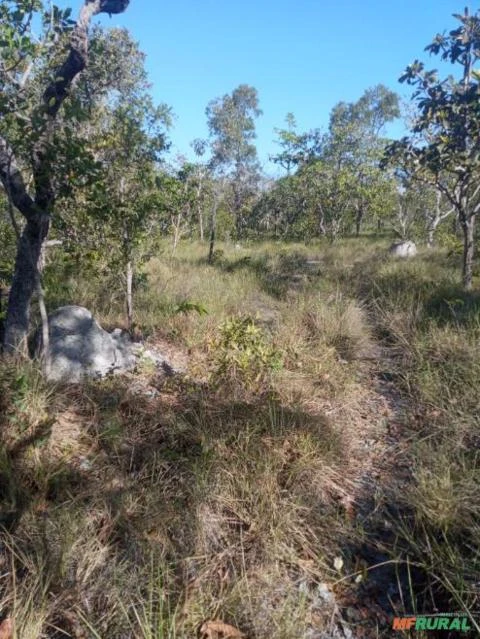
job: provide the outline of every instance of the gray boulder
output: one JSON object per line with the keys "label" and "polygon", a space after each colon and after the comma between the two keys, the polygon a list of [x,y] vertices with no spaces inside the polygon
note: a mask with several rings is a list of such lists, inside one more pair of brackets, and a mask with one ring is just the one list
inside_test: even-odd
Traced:
{"label": "gray boulder", "polygon": [[417,249],[415,243],[412,241],[403,241],[392,244],[388,252],[393,256],[397,257],[404,258],[414,257],[417,253]]}
{"label": "gray boulder", "polygon": [[[49,316],[49,358],[50,362],[48,378],[54,381],[58,381],[74,383],[81,381],[85,377],[103,377],[110,374],[131,370],[135,367],[136,358],[131,349],[131,343],[128,334],[118,329],[111,334],[101,328],[87,309],[79,306],[66,306],[58,309]],[[40,342],[40,351],[44,350]],[[41,331],[39,336],[41,342]]]}

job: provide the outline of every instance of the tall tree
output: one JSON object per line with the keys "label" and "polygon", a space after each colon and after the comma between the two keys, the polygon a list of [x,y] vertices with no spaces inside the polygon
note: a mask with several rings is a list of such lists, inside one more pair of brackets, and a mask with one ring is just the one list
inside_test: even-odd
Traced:
{"label": "tall tree", "polygon": [[400,165],[403,170],[420,181],[431,184],[441,191],[454,208],[462,228],[464,240],[462,275],[463,287],[471,290],[474,252],[474,237],[476,216],[480,209],[480,73],[474,67],[480,59],[480,12],[471,15],[466,8],[464,13],[454,15],[460,25],[448,33],[437,35],[426,50],[452,64],[458,73],[440,81],[437,71],[426,71],[423,63],[417,60],[407,68],[399,80],[415,87],[413,98],[419,111],[412,127],[412,135],[390,145],[387,150],[387,160]]}
{"label": "tall tree", "polygon": [[270,156],[270,160],[274,163],[279,165],[286,170],[288,177],[292,172],[292,170],[306,163],[315,156],[319,154],[322,138],[320,131],[315,129],[305,133],[297,133],[297,126],[294,114],[290,112],[286,116],[285,120],[287,128],[278,128],[274,129],[278,137],[277,144],[282,148],[279,153]]}
{"label": "tall tree", "polygon": [[[2,91],[0,101],[0,111],[3,121],[0,125],[0,179],[11,202],[26,220],[18,245],[14,274],[10,292],[5,326],[4,345],[8,353],[24,347],[29,326],[31,300],[39,281],[39,264],[43,242],[48,234],[56,197],[54,181],[55,169],[55,132],[60,110],[68,96],[75,78],[86,68],[88,57],[88,27],[93,17],[101,13],[118,14],[127,8],[130,0],[85,0],[74,27],[69,20],[69,13],[61,12],[53,6],[50,13],[45,10],[40,0],[4,1],[1,6],[0,70]],[[49,56],[51,73],[37,106],[25,105],[25,87],[39,52]],[[22,168],[15,154],[15,134],[20,129],[29,130],[31,142],[30,165]],[[44,20],[42,42],[47,43],[44,49],[37,47],[30,25],[43,15],[51,16],[51,22]],[[54,65],[65,44],[61,34],[66,34],[68,44],[63,63]],[[30,172],[33,177],[33,194],[29,190],[27,177]],[[51,29],[57,36],[52,43],[49,37]]]}
{"label": "tall tree", "polygon": [[231,94],[227,94],[210,102],[206,110],[208,125],[212,142],[212,165],[217,171],[229,177],[232,190],[232,202],[231,206],[235,221],[237,236],[241,235],[244,228],[247,210],[246,204],[255,192],[259,179],[259,167],[256,148],[253,142],[256,136],[255,127],[255,119],[261,115],[258,98],[257,89],[243,83],[233,90]]}
{"label": "tall tree", "polygon": [[368,212],[373,212],[381,205],[385,195],[390,192],[390,176],[379,168],[386,142],[382,135],[386,124],[400,116],[398,95],[382,85],[378,85],[365,91],[358,101],[351,103],[340,102],[333,108],[330,118],[329,131],[325,141],[324,158],[337,169],[350,170],[355,177],[351,194],[354,211],[356,235],[360,234],[362,224]]}

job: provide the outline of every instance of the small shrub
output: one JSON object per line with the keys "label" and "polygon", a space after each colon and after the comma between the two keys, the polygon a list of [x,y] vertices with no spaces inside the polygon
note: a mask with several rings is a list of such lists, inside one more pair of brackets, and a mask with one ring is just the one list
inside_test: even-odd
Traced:
{"label": "small shrub", "polygon": [[451,232],[450,229],[442,228],[437,234],[437,241],[440,246],[446,249],[449,255],[456,255],[461,256],[463,252],[463,243],[461,239],[456,235]]}
{"label": "small shrub", "polygon": [[237,382],[247,388],[258,390],[268,382],[270,375],[282,367],[282,357],[280,351],[266,339],[261,329],[255,323],[251,316],[230,318],[224,321],[219,328],[219,336],[213,340],[211,345],[214,351],[214,370],[211,378],[215,385],[226,384]]}

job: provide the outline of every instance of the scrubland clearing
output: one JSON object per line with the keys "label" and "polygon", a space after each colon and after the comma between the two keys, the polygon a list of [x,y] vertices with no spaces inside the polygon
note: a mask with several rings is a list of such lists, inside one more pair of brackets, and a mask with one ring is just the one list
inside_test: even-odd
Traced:
{"label": "scrubland clearing", "polygon": [[[170,376],[147,369],[82,385],[50,386],[32,364],[2,367],[1,523],[2,527],[1,606],[15,622],[15,637],[122,637],[149,638],[228,637],[212,622],[223,621],[249,638],[391,637],[392,618],[419,609],[464,611],[477,631],[479,584],[478,408],[480,303],[474,295],[459,293],[455,283],[455,258],[431,249],[406,262],[388,258],[383,241],[342,240],[336,246],[269,243],[223,246],[213,265],[206,264],[202,245],[181,244],[176,258],[163,255],[148,262],[146,280],[138,295],[136,324],[146,342],[165,350],[182,373]],[[111,295],[108,283],[71,279],[66,283],[77,301],[91,307],[104,326],[122,322],[122,306]]]}

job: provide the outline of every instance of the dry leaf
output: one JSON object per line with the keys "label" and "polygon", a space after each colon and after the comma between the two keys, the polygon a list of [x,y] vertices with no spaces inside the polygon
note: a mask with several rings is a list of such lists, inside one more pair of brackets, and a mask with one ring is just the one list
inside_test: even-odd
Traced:
{"label": "dry leaf", "polygon": [[234,627],[219,620],[211,620],[203,623],[200,629],[200,635],[202,639],[246,639],[246,636],[241,631]]}
{"label": "dry leaf", "polygon": [[0,624],[0,639],[12,639],[13,637],[13,620],[10,618],[5,618]]}

